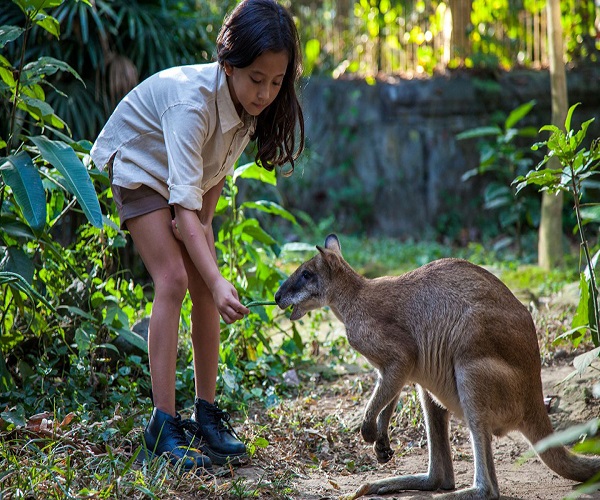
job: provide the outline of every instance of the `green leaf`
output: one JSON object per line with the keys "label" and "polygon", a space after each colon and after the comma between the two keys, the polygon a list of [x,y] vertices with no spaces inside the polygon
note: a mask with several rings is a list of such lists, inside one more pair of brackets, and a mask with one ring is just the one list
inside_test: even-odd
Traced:
{"label": "green leaf", "polygon": [[238,178],[255,179],[267,184],[276,185],[277,182],[275,170],[269,171],[259,166],[254,162],[252,162],[241,166],[235,169],[233,179],[235,183]]}
{"label": "green leaf", "polygon": [[23,238],[29,240],[35,239],[35,236],[31,230],[31,228],[22,222],[18,220],[13,216],[8,216],[4,215],[0,217],[0,226],[3,232],[8,235],[16,239]]}
{"label": "green leaf", "polygon": [[0,26],[0,48],[3,48],[6,44],[11,42],[19,38],[24,31],[21,27],[6,25],[2,25],[4,26]]}
{"label": "green leaf", "polygon": [[36,119],[43,119],[41,118],[52,116],[54,112],[53,108],[46,102],[36,98],[33,98],[25,94],[21,94],[20,98],[22,103],[19,104],[19,108],[23,109],[32,115]]}
{"label": "green leaf", "polygon": [[493,136],[497,136],[502,134],[502,130],[497,126],[485,126],[476,128],[457,134],[456,138],[459,140],[486,137]]}
{"label": "green leaf", "polygon": [[258,437],[252,441],[252,444],[258,448],[266,448],[269,446],[269,442],[267,439],[260,437]]}
{"label": "green leaf", "polygon": [[46,8],[50,8],[57,7],[62,4],[64,0],[12,0],[24,11],[37,11]]}
{"label": "green leaf", "polygon": [[[589,288],[585,273],[581,273],[579,285],[580,295],[576,311],[572,319],[571,328],[576,329],[583,327],[587,327],[589,324],[589,319],[590,309],[589,311],[590,299]],[[573,341],[574,347],[577,347],[581,339]]]}
{"label": "green leaf", "polygon": [[148,352],[148,348],[147,343],[141,336],[127,328],[115,328],[109,325],[109,329],[111,330],[126,341],[146,354]]}
{"label": "green leaf", "polygon": [[28,79],[31,79],[36,82],[46,76],[51,75],[59,71],[65,71],[69,73],[82,83],[85,87],[85,84],[79,75],[70,65],[63,61],[50,57],[40,57],[40,58],[25,65],[23,69],[26,74]]}
{"label": "green leaf", "polygon": [[273,238],[260,227],[258,223],[255,219],[245,220],[243,223],[237,225],[233,230],[234,234],[242,234],[251,238],[264,244],[273,245],[277,242]]}
{"label": "green leaf", "polygon": [[[15,383],[9,371],[5,362],[4,355],[0,349],[0,393],[5,393],[10,391],[16,388]],[[7,412],[2,412],[0,416],[2,419],[10,423],[15,423],[9,419],[10,415],[7,415]]]}
{"label": "green leaf", "polygon": [[57,312],[52,304],[43,296],[36,291],[20,274],[7,271],[0,271],[0,285],[7,284],[12,288],[24,293],[33,301],[37,300],[43,303],[47,308],[53,312]]}
{"label": "green leaf", "polygon": [[561,132],[560,128],[554,125],[543,125],[539,130],[540,132],[545,131],[550,131],[552,134]]}
{"label": "green leaf", "polygon": [[573,365],[576,370],[578,374],[582,375],[592,363],[599,357],[600,353],[600,347],[596,347],[596,348],[575,357],[573,361]]}
{"label": "green leaf", "polygon": [[505,122],[505,129],[507,130],[513,128],[515,124],[528,114],[532,108],[535,104],[535,100],[532,100],[519,106],[511,112]]}
{"label": "green leaf", "polygon": [[[25,413],[23,407],[19,405],[15,408],[11,410],[0,412],[0,418],[6,422],[13,425],[16,428],[21,428],[26,426],[26,422]],[[5,368],[3,357],[0,353],[0,374],[4,365]]]}
{"label": "green leaf", "polygon": [[582,435],[594,436],[597,431],[600,423],[600,419],[596,418],[586,423],[572,426],[562,431],[556,432],[534,444],[534,448],[537,453],[541,453],[553,447],[562,446],[578,441]]}
{"label": "green leaf", "polygon": [[64,177],[69,191],[76,197],[89,222],[98,228],[102,228],[102,215],[98,199],[93,185],[88,172],[86,168],[70,146],[61,141],[52,141],[43,136],[29,137],[33,143],[37,146],[44,159],[55,167]]}
{"label": "green leaf", "polygon": [[32,160],[26,152],[22,151],[16,155],[12,155],[8,156],[0,167],[4,181],[12,190],[16,201],[29,225],[34,231],[38,231],[42,229],[46,222],[46,197],[42,182],[37,169],[34,165]]}
{"label": "green leaf", "polygon": [[4,257],[0,263],[0,271],[16,273],[22,276],[26,280],[28,284],[32,285],[35,269],[35,267],[32,261],[27,254],[17,247],[8,247]]}
{"label": "green leaf", "polygon": [[60,25],[57,19],[49,15],[42,10],[35,14],[32,20],[34,24],[39,26],[58,39],[60,36]]}
{"label": "green leaf", "polygon": [[572,116],[576,107],[580,105],[582,103],[574,103],[569,109],[566,117],[565,124],[565,130],[568,131],[571,129],[571,124]]}
{"label": "green leaf", "polygon": [[262,200],[254,202],[246,202],[241,205],[244,209],[255,209],[270,214],[279,216],[295,224],[297,224],[296,218],[288,211],[279,205],[273,202]]}
{"label": "green leaf", "polygon": [[74,306],[60,306],[57,310],[65,309],[70,312],[88,320],[89,321],[95,321],[95,318],[93,316],[79,308]]}

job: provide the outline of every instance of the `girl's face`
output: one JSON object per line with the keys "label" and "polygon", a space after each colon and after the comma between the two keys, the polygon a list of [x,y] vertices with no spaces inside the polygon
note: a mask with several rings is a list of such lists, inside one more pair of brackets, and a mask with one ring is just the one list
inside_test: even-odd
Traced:
{"label": "girl's face", "polygon": [[249,66],[242,68],[234,67],[228,63],[224,63],[230,93],[239,115],[245,110],[250,115],[257,116],[269,105],[274,101],[280,90],[289,61],[287,52],[274,52],[268,51],[260,55]]}

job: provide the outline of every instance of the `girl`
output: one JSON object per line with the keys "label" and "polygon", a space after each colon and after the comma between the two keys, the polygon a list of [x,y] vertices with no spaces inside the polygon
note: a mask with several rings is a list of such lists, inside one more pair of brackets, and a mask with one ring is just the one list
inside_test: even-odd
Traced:
{"label": "girl", "polygon": [[[187,470],[197,467],[210,468],[212,463],[238,462],[246,453],[245,447],[227,423],[229,415],[215,404],[221,317],[228,324],[240,319],[250,311],[240,303],[236,289],[219,272],[211,222],[226,176],[232,174],[233,166],[251,139],[256,142],[256,163],[269,170],[290,162],[291,168],[304,146],[304,121],[294,86],[302,71],[298,35],[291,15],[274,0],[243,0],[225,20],[217,39],[217,62],[171,68],[153,75],[133,89],[117,107],[94,144],[91,155],[95,164],[107,166],[122,227],[127,229],[154,283],[155,292],[149,330],[148,345],[154,409],[143,435],[148,455],[167,454]],[[180,310],[187,289],[192,301],[192,338],[196,393],[194,420],[183,422],[175,408],[175,376]],[[298,148],[295,135],[296,123],[299,127]]]}

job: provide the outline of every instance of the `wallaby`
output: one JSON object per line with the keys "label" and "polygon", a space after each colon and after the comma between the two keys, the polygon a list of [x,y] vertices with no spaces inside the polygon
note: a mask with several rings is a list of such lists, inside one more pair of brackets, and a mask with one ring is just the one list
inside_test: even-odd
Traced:
{"label": "wallaby", "polygon": [[[281,286],[274,297],[280,309],[292,308],[290,320],[297,320],[309,311],[328,305],[345,327],[349,344],[360,353],[378,370],[378,381],[366,408],[361,428],[362,438],[373,445],[379,463],[389,462],[393,454],[388,435],[388,426],[403,386],[410,381],[416,384],[424,414],[429,448],[429,468],[427,473],[392,477],[362,485],[354,495],[395,493],[404,490],[455,490],[455,484],[449,435],[449,412],[464,420],[470,432],[474,457],[474,482],[472,487],[447,494],[453,499],[498,499],[499,493],[492,452],[492,435],[500,436],[517,429],[533,444],[554,432],[543,399],[540,355],[534,323],[529,312],[501,281],[488,271],[464,260],[451,258],[440,259],[400,276],[368,279],[355,272],[342,256],[339,240],[334,234],[327,236],[324,247],[317,246],[319,253],[299,267]],[[600,472],[600,458],[573,454],[564,447],[554,447],[540,454],[540,458],[555,472],[568,479],[583,482]]]}

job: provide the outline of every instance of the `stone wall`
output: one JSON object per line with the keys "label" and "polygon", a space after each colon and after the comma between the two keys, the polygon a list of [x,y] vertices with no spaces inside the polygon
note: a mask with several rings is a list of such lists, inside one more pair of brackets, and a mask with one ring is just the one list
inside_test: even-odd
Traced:
{"label": "stone wall", "polygon": [[[477,166],[480,158],[474,141],[457,141],[456,134],[472,128],[491,124],[493,115],[503,112],[504,116],[519,105],[533,99],[537,104],[522,123],[538,128],[550,122],[551,110],[549,77],[547,72],[515,71],[485,78],[463,73],[423,80],[401,80],[394,82],[378,82],[372,85],[362,81],[311,78],[303,85],[302,98],[306,122],[307,148],[293,175],[280,181],[279,191],[287,207],[305,211],[316,220],[332,216],[336,219],[334,230],[342,232],[363,231],[373,234],[420,239],[428,234],[444,232],[447,224],[470,228],[483,216],[481,206],[482,178],[461,181],[463,173]],[[600,67],[568,72],[569,103],[581,102],[574,116],[574,126],[592,117],[597,118],[588,132],[588,138],[600,136]],[[523,144],[528,148],[535,140]]]}

